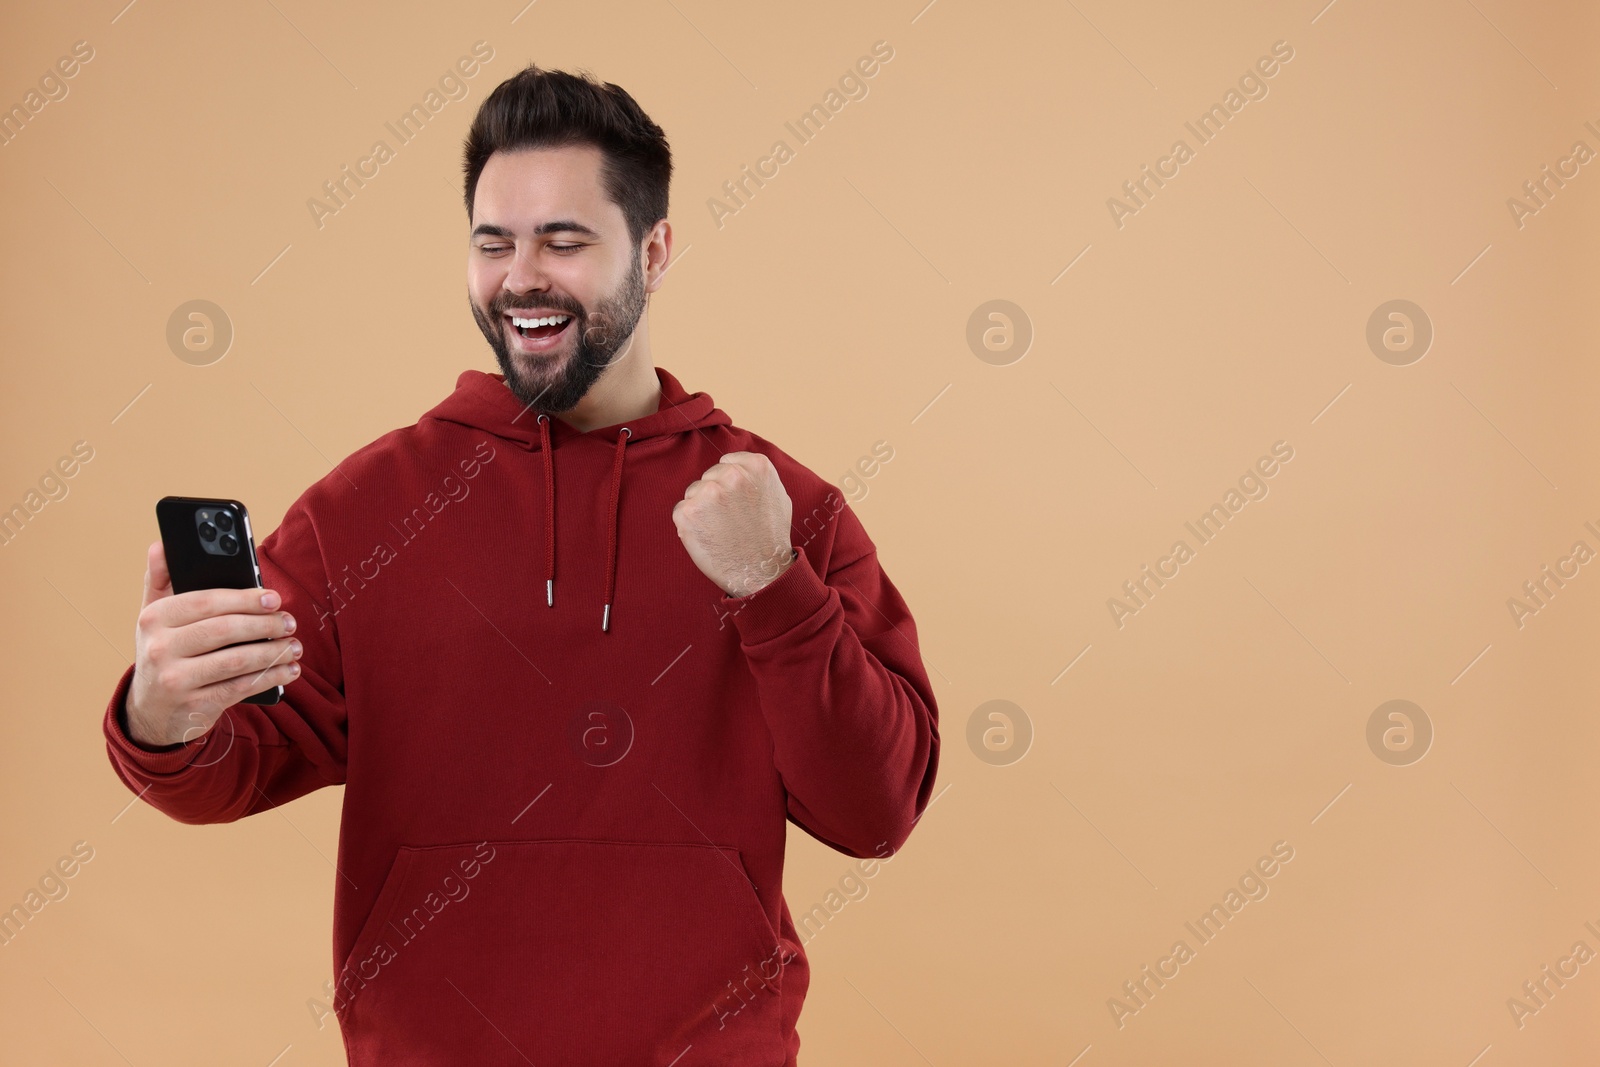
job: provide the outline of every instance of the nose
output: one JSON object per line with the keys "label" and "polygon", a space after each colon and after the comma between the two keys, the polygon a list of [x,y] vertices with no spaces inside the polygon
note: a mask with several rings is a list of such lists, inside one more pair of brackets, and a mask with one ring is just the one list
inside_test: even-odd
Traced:
{"label": "nose", "polygon": [[532,291],[541,291],[548,288],[548,281],[544,274],[533,261],[532,257],[524,250],[519,248],[515,251],[503,285],[506,290],[516,296]]}

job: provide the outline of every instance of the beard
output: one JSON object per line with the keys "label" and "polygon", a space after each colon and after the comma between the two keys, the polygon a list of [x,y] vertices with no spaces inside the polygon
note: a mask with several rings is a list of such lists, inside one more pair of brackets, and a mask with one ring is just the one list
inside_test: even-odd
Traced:
{"label": "beard", "polygon": [[[521,300],[501,291],[489,313],[480,308],[468,293],[474,319],[494,352],[508,388],[526,408],[553,414],[572,410],[611,364],[625,356],[646,303],[642,266],[636,259],[632,270],[613,294],[599,301],[592,313],[577,302],[549,293],[536,298]],[[504,316],[509,309],[530,304],[555,308],[573,317],[569,327],[575,340],[564,340],[559,348],[532,358],[513,352],[505,331],[515,329]]]}

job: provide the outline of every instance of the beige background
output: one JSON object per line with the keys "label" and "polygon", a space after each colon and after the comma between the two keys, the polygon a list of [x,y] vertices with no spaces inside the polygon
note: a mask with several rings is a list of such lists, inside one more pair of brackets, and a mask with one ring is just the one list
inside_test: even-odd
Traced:
{"label": "beige background", "polygon": [[[1519,229],[1505,202],[1600,127],[1594,5],[1441,0],[1418,3],[835,3],[768,6],[685,0],[606,4],[326,5],[291,0],[225,5],[110,1],[13,9],[1,46],[7,107],[81,39],[95,56],[1,153],[5,350],[0,506],[16,504],[79,439],[95,456],[0,554],[5,644],[0,907],[18,903],[78,840],[95,854],[0,955],[0,1036],[5,1062],[343,1064],[336,1023],[317,1029],[307,1005],[328,979],[339,789],[230,825],[182,826],[132,798],[108,767],[99,717],[129,656],[155,499],[167,493],[239,495],[264,533],[330,464],[443,398],[462,368],[495,366],[466,309],[460,142],[483,95],[526,63],[590,70],[632,92],[672,139],[677,263],[652,303],[657,362],[835,482],[882,440],[895,450],[855,505],[916,617],[942,712],[941,791],[905,849],[807,945],[815,975],[800,1026],[804,1064],[1578,1065],[1600,1057],[1600,962],[1590,962],[1519,1028],[1506,1002],[1581,942],[1600,953],[1596,696],[1600,563],[1590,563],[1520,629],[1506,602],[1580,540],[1600,551],[1600,473],[1594,457],[1600,163],[1590,163]],[[495,53],[469,87],[319,230],[305,205],[480,39]],[[1280,439],[1295,458],[1121,630],[1105,604]],[[1295,56],[1138,214],[1114,226],[1105,201],[1157,159],[1279,39]],[[237,333],[226,357],[203,368],[175,359],[163,336],[172,310],[197,297],[222,306]],[[1423,359],[1395,367],[1367,348],[1367,318],[1392,298],[1420,304],[1436,333]],[[853,862],[791,828],[785,891],[797,917],[837,888]],[[1025,357],[1002,367],[978,359],[965,337],[973,311],[997,298],[1018,304],[1035,332]],[[1367,719],[1389,699],[1415,701],[1435,732],[1422,760],[1391,766],[1367,747]],[[968,719],[988,700],[1014,701],[1035,733],[1023,759],[996,767],[968,745]],[[1295,856],[1209,945],[1184,930],[1280,840]],[[809,145],[784,131],[881,39],[895,56]],[[1120,1029],[1106,1002],[1183,937],[1196,956]],[[784,137],[796,156],[720,229],[706,202]]]}

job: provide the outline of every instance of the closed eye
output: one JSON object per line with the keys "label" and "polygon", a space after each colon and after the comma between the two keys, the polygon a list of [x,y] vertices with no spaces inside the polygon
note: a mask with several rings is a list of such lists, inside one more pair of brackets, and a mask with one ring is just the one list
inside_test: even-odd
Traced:
{"label": "closed eye", "polygon": [[[565,253],[576,251],[586,247],[582,244],[568,244],[560,245],[553,244],[545,246],[554,251]],[[511,246],[501,245],[481,246],[479,250],[486,254],[496,254],[500,252],[509,250]]]}

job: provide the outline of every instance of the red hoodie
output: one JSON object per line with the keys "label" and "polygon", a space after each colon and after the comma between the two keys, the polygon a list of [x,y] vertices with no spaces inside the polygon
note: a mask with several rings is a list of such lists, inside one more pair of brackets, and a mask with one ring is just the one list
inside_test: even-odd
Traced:
{"label": "red hoodie", "polygon": [[[654,415],[586,432],[524,410],[497,374],[463,371],[452,394],[417,421],[361,448],[303,493],[257,550],[264,580],[299,622],[303,669],[277,706],[232,705],[202,739],[153,751],[130,741],[122,716],[133,667],[123,674],[103,719],[110,760],[123,782],[181,823],[229,822],[288,802],[324,785],[345,785],[333,922],[334,1006],[352,1067],[413,1064],[795,1065],[809,966],[782,892],[786,816],[826,845],[855,858],[885,857],[902,846],[932,795],[939,748],[936,702],[920,658],[914,622],[855,513],[831,485],[657,367],[663,398]],[[687,486],[729,451],[767,454],[793,501],[793,564],[751,597],[728,597],[688,558],[670,515]]]}

